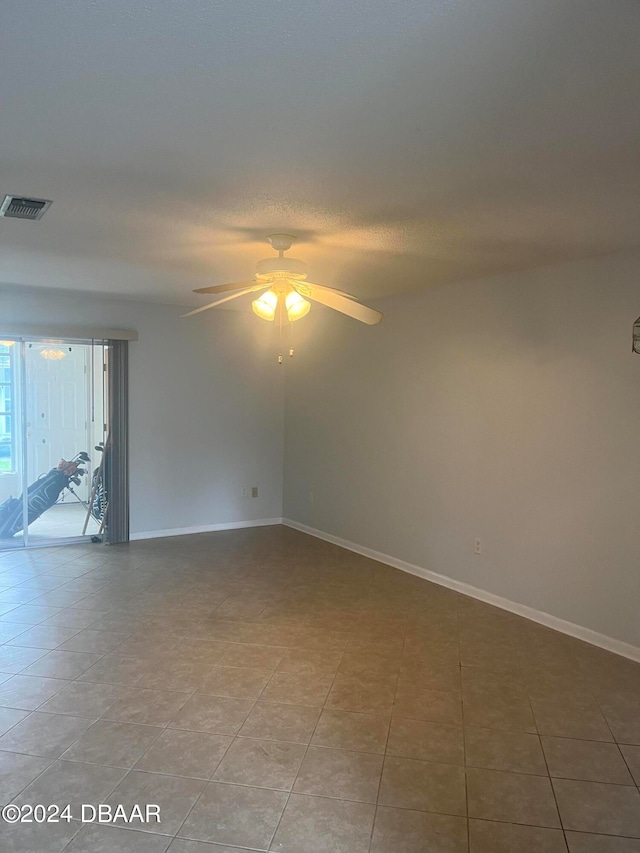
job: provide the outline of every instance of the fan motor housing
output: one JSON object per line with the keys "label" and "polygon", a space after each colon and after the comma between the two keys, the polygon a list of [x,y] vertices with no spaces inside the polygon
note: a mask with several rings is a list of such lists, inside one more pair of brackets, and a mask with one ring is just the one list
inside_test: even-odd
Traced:
{"label": "fan motor housing", "polygon": [[299,259],[288,257],[264,258],[256,263],[256,280],[269,280],[280,277],[289,278],[296,280],[305,280],[307,277],[307,266],[305,262]]}

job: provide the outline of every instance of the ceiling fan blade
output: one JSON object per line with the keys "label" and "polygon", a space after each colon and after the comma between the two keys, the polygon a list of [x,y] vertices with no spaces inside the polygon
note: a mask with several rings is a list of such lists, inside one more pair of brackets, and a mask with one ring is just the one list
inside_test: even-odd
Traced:
{"label": "ceiling fan blade", "polygon": [[[302,281],[290,280],[290,282],[303,296],[306,295],[305,288],[314,288],[338,294],[350,299],[358,299],[353,295],[335,288],[329,287],[328,286],[315,284],[307,281]],[[307,292],[311,292],[308,289]]]}
{"label": "ceiling fan blade", "polygon": [[251,280],[253,281],[238,282],[212,286],[203,288],[195,289],[193,293],[207,293],[211,294],[228,292],[256,285],[256,280]]}
{"label": "ceiling fan blade", "polygon": [[202,307],[193,310],[180,316],[184,317],[189,317],[218,306],[224,303],[254,291],[265,289],[271,285],[267,284],[264,284],[260,284],[245,288],[230,295],[217,300]]}
{"label": "ceiling fan blade", "polygon": [[365,305],[322,287],[309,286],[308,299],[316,301],[360,321],[370,325],[379,323],[383,317],[382,313],[375,310]]}

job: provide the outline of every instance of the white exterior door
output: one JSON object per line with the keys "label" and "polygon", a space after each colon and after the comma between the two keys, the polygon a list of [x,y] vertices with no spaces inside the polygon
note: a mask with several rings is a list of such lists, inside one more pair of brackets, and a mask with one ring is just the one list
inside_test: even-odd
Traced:
{"label": "white exterior door", "polygon": [[[71,459],[79,452],[89,450],[89,440],[88,346],[82,345],[43,345],[34,343],[27,349],[26,370],[27,374],[26,431],[28,458],[28,480],[29,484],[42,474],[57,466],[60,458]],[[87,481],[91,478],[85,477],[76,490],[82,499],[87,499]],[[43,357],[42,353],[49,350],[64,353],[64,357],[56,359]]]}

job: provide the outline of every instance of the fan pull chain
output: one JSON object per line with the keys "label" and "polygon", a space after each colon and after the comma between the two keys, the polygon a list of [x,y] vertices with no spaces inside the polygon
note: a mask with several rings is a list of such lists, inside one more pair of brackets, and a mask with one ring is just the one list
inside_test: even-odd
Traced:
{"label": "fan pull chain", "polygon": [[283,364],[282,345],[282,324],[283,302],[282,297],[280,294],[278,297],[278,314],[279,336],[279,348],[280,352],[278,356],[278,364]]}

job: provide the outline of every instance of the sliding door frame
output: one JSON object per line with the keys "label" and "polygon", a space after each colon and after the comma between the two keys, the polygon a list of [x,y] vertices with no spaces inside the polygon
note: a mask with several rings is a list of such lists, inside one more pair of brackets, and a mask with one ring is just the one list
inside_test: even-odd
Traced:
{"label": "sliding door frame", "polygon": [[[129,541],[129,465],[128,442],[128,340],[112,340],[107,342],[107,387],[109,444],[110,462],[106,480],[109,499],[105,541],[109,544],[123,543]],[[115,503],[111,500],[112,494],[118,497]]]}
{"label": "sliding door frame", "polygon": [[[107,545],[129,541],[129,466],[128,443],[128,341],[137,339],[137,332],[114,330],[104,330],[89,338],[76,327],[54,330],[31,326],[18,328],[10,325],[9,329],[0,325],[0,334],[8,340],[14,340],[20,354],[14,372],[19,390],[20,437],[18,442],[22,483],[22,503],[23,521],[28,520],[28,450],[26,438],[27,426],[27,387],[26,350],[30,343],[54,342],[58,345],[88,345],[94,347],[102,345],[105,356],[105,379],[106,385],[104,434],[109,443],[110,463],[105,477],[108,501],[107,520],[102,539]],[[8,550],[85,543],[93,539],[91,534],[74,537],[66,537],[29,543],[29,526],[26,522],[22,534],[22,545],[9,546]],[[17,424],[11,423],[14,430]]]}

